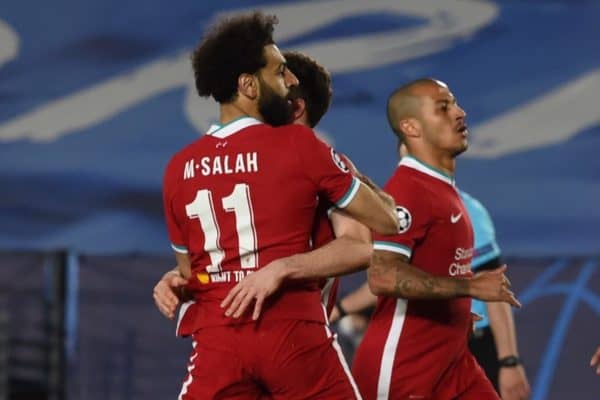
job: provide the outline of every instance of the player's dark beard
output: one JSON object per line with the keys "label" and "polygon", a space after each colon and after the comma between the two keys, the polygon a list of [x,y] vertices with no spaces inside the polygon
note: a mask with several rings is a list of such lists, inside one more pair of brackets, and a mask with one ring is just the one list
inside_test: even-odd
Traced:
{"label": "player's dark beard", "polygon": [[258,104],[260,113],[263,117],[266,123],[273,126],[279,126],[291,123],[293,116],[293,106],[289,103],[287,98],[279,95],[267,84],[259,78],[261,95]]}
{"label": "player's dark beard", "polygon": [[458,156],[466,151],[467,151],[468,147],[468,142],[467,145],[463,147],[459,148],[461,149],[456,149],[453,153],[453,158],[459,157]]}
{"label": "player's dark beard", "polygon": [[461,154],[465,152],[468,148],[468,146],[467,146],[460,149],[455,150],[452,155],[453,158],[455,158],[459,156]]}

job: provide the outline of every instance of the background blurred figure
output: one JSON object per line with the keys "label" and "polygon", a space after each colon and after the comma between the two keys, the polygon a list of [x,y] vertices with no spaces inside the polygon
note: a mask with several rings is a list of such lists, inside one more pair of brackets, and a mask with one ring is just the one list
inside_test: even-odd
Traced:
{"label": "background blurred figure", "polygon": [[599,376],[600,374],[600,347],[598,347],[592,357],[590,364],[591,367],[596,368],[596,372]]}
{"label": "background blurred figure", "polygon": [[[503,400],[520,400],[529,398],[530,389],[526,374],[519,356],[515,326],[512,309],[508,304],[500,302],[484,302],[477,300],[472,301],[472,311],[477,314],[483,316],[482,320],[476,322],[474,332],[469,341],[470,348]],[[496,241],[494,225],[488,212],[480,202],[465,192],[460,191],[461,197],[469,215],[474,231],[474,251],[471,267],[474,272],[497,269],[502,265],[500,249]]]}

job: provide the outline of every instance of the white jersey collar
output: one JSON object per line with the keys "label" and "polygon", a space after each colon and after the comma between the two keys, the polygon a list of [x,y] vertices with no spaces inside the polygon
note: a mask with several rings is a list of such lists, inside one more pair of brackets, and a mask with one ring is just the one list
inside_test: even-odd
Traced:
{"label": "white jersey collar", "polygon": [[243,116],[232,121],[224,125],[216,124],[212,124],[206,134],[218,138],[225,138],[236,133],[241,130],[254,125],[263,124],[263,122],[251,117]]}
{"label": "white jersey collar", "polygon": [[404,166],[418,170],[418,171],[428,175],[445,182],[450,185],[455,186],[455,181],[454,177],[447,174],[409,155],[403,157],[400,161],[399,166]]}

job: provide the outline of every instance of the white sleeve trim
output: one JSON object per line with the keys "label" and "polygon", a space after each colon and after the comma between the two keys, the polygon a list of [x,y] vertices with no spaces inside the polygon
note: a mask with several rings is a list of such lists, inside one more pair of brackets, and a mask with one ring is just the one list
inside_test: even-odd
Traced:
{"label": "white sleeve trim", "polygon": [[182,254],[188,254],[188,250],[186,247],[182,246],[178,246],[174,244],[171,244],[171,248],[176,252]]}
{"label": "white sleeve trim", "polygon": [[348,206],[354,198],[356,195],[362,183],[355,177],[352,178],[352,183],[350,187],[346,193],[336,204],[338,208],[344,208]]}
{"label": "white sleeve trim", "polygon": [[412,254],[412,249],[402,245],[396,243],[380,241],[374,241],[373,244],[373,250],[382,250],[404,255],[410,258]]}

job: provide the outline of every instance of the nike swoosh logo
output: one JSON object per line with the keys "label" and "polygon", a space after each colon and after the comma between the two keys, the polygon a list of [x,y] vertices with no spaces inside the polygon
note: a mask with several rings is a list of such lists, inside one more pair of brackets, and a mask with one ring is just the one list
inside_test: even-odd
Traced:
{"label": "nike swoosh logo", "polygon": [[462,216],[462,212],[457,215],[456,216],[452,214],[450,218],[451,219],[451,223],[453,223],[453,224],[459,221]]}

